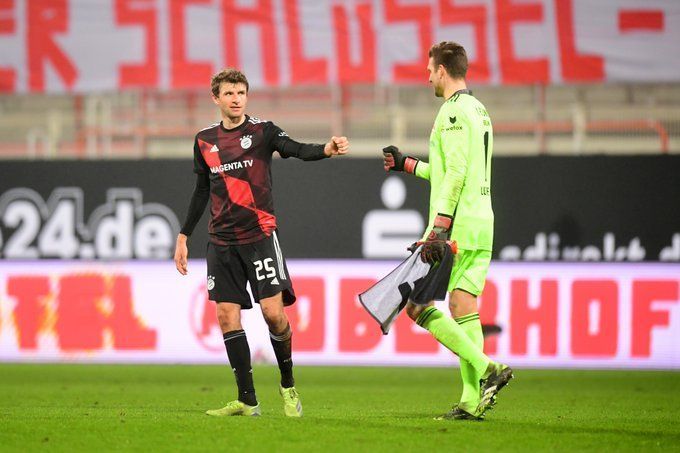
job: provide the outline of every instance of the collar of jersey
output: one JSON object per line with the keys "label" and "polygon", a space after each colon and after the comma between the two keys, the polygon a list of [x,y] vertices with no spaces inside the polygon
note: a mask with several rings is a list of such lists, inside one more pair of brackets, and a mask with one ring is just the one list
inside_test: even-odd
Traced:
{"label": "collar of jersey", "polygon": [[222,131],[222,132],[229,133],[237,131],[245,127],[248,123],[250,119],[249,114],[248,116],[246,113],[244,122],[242,123],[238,126],[231,129],[226,129],[223,124],[220,120],[219,126]]}
{"label": "collar of jersey", "polygon": [[472,91],[469,89],[460,89],[462,90],[458,90],[451,95],[447,100],[448,101],[455,97],[456,95],[465,94],[472,95]]}

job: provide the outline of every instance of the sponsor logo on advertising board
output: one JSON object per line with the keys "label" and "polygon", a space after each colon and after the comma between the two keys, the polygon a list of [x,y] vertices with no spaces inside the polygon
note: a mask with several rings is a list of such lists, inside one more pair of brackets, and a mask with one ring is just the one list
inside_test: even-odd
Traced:
{"label": "sponsor logo on advertising board", "polygon": [[[225,363],[225,352],[213,302],[207,299],[204,262],[191,260],[189,277],[178,276],[171,262],[96,263],[85,266],[74,261],[0,262],[0,361],[62,361],[196,363]],[[609,368],[614,367],[680,369],[680,267],[676,264],[492,264],[487,283],[479,302],[482,323],[500,325],[503,332],[486,340],[484,350],[492,356],[516,366]],[[455,357],[402,313],[388,335],[382,335],[379,327],[360,305],[356,296],[389,272],[398,263],[381,261],[314,261],[290,260],[289,267],[299,300],[286,310],[294,332],[295,362],[302,364],[329,364],[437,366],[457,364]],[[273,362],[267,329],[257,305],[241,314],[255,361]],[[446,301],[437,306],[447,311]]]}

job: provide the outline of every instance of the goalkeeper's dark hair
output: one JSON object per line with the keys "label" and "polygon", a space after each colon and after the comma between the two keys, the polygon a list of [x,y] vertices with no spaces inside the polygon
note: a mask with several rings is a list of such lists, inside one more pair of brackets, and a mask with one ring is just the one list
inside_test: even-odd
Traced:
{"label": "goalkeeper's dark hair", "polygon": [[221,83],[229,83],[236,84],[241,83],[246,86],[246,93],[249,89],[249,84],[245,74],[233,68],[227,68],[216,74],[212,76],[211,83],[211,90],[213,94],[217,97],[219,96],[219,91]]}
{"label": "goalkeeper's dark hair", "polygon": [[433,58],[435,70],[439,65],[443,65],[449,75],[455,79],[465,79],[468,68],[468,62],[466,52],[463,46],[457,43],[450,41],[443,41],[438,44],[433,45],[429,51],[429,57]]}

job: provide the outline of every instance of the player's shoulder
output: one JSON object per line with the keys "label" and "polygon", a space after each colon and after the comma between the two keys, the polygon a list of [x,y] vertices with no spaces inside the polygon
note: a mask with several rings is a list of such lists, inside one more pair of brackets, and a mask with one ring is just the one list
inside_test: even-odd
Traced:
{"label": "player's shoulder", "polygon": [[486,112],[486,108],[482,102],[476,97],[470,94],[471,95],[460,96],[456,103],[461,109],[472,113],[474,112],[479,113],[482,111]]}
{"label": "player's shoulder", "polygon": [[283,129],[278,126],[272,121],[258,118],[252,116],[249,120],[251,127],[261,127],[265,134],[274,134],[280,137],[287,137],[288,135]]}
{"label": "player's shoulder", "polygon": [[464,94],[456,94],[449,99],[444,104],[447,112],[451,115],[455,115],[464,120],[472,120],[479,116],[479,115],[488,116],[485,106],[476,97],[471,94],[466,93]]}
{"label": "player's shoulder", "polygon": [[272,132],[272,130],[276,129],[276,125],[272,121],[253,116],[253,117],[249,116],[247,120],[249,130],[253,131],[260,130],[264,133],[267,134]]}
{"label": "player's shoulder", "polygon": [[270,120],[264,119],[257,117],[252,116],[248,116],[247,122],[251,125],[256,125],[269,126],[267,125],[273,124]]}
{"label": "player's shoulder", "polygon": [[197,139],[200,137],[205,137],[215,133],[219,127],[220,124],[221,123],[217,122],[201,129],[196,133],[195,138]]}
{"label": "player's shoulder", "polygon": [[467,115],[465,111],[458,102],[454,101],[455,95],[454,95],[442,104],[438,115],[437,120],[440,125],[447,125],[451,122],[462,121],[467,119]]}

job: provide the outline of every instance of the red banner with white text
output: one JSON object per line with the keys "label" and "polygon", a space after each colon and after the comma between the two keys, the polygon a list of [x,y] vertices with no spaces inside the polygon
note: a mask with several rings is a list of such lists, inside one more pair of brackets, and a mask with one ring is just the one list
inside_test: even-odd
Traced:
{"label": "red banner with white text", "polygon": [[680,2],[671,0],[447,0],[0,0],[0,92],[84,92],[105,90],[206,88],[212,74],[229,65],[244,70],[254,86],[285,86],[307,84],[358,83],[427,83],[427,51],[432,44],[443,40],[454,40],[466,46],[471,64],[468,79],[477,84],[551,84],[620,81],[679,81],[680,73]]}
{"label": "red banner with white text", "polygon": [[[207,300],[204,261],[195,259],[189,263],[190,276],[180,277],[171,262],[89,263],[73,261],[0,262],[0,361],[23,362],[224,363],[226,358],[213,303]],[[680,369],[680,266],[676,264],[492,264],[487,285],[480,301],[482,323],[500,325],[501,333],[486,340],[485,351],[497,359],[515,366],[602,368],[643,368]],[[383,336],[377,323],[361,307],[356,296],[394,268],[397,262],[373,261],[290,260],[289,266],[299,301],[287,310],[294,332],[295,362],[299,364],[444,366],[457,363],[457,358],[402,313],[388,335]],[[243,312],[243,320],[255,362],[275,362],[266,326],[258,308]],[[441,309],[446,310],[446,303],[438,303]]]}

